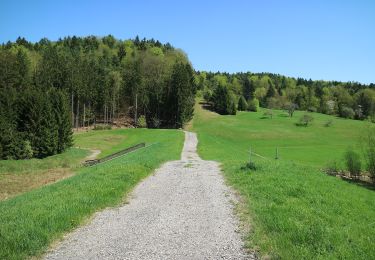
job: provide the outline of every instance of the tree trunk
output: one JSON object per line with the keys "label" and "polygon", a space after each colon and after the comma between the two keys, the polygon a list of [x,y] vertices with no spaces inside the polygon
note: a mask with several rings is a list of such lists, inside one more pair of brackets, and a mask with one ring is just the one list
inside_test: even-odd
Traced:
{"label": "tree trunk", "polygon": [[79,106],[80,102],[79,104],[79,99],[77,99],[77,103],[76,116],[76,127],[78,131],[79,125]]}
{"label": "tree trunk", "polygon": [[136,93],[135,100],[135,118],[134,119],[135,123],[134,121],[135,127],[137,127],[137,119],[138,121],[137,114],[138,105],[137,102],[137,95]]}
{"label": "tree trunk", "polygon": [[106,105],[104,105],[104,109],[103,118],[103,123],[106,124]]}
{"label": "tree trunk", "polygon": [[83,106],[84,104],[83,109],[83,127],[85,127],[85,123],[86,117],[85,118],[86,108],[85,110],[86,106],[84,101],[84,103]]}
{"label": "tree trunk", "polygon": [[71,122],[73,128],[74,126],[74,95],[72,91],[71,98],[71,112],[72,120]]}
{"label": "tree trunk", "polygon": [[112,125],[113,125],[115,114],[115,99],[113,100],[112,109]]}

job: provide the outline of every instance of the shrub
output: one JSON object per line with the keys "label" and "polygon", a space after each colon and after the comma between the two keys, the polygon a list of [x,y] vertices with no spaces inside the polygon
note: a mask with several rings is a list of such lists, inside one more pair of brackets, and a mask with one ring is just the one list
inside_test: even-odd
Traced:
{"label": "shrub", "polygon": [[310,112],[317,112],[317,108],[312,106],[311,106],[309,107],[308,107],[307,111]]}
{"label": "shrub", "polygon": [[311,124],[314,119],[311,115],[307,114],[305,114],[298,120],[300,121],[296,124],[299,126],[303,126],[307,127],[310,123]]}
{"label": "shrub", "polygon": [[244,167],[243,165],[241,168],[243,170],[251,170],[256,171],[257,169],[257,167],[254,162],[247,162]]}
{"label": "shrub", "polygon": [[375,178],[375,127],[373,126],[369,128],[368,128],[362,138],[362,145],[364,149],[364,155],[366,162],[367,169],[373,178]]}
{"label": "shrub", "polygon": [[147,126],[146,117],[143,115],[141,115],[138,119],[137,127],[142,128],[147,128]]}
{"label": "shrub", "polygon": [[334,161],[330,161],[327,165],[325,169],[326,173],[330,175],[336,176],[339,173],[340,169],[340,168],[336,160],[332,160]]}
{"label": "shrub", "polygon": [[248,105],[247,110],[250,111],[257,112],[259,108],[259,100],[255,98],[252,99],[248,101]]}
{"label": "shrub", "polygon": [[351,177],[355,177],[356,178],[360,175],[361,171],[361,162],[359,154],[350,148],[346,151],[345,156],[345,160],[346,166],[349,172]]}
{"label": "shrub", "polygon": [[268,110],[264,112],[263,115],[264,117],[268,117],[272,119],[273,117],[273,111],[272,110]]}
{"label": "shrub", "polygon": [[248,105],[244,97],[242,95],[239,99],[238,103],[238,107],[237,107],[239,111],[243,111],[247,110]]}
{"label": "shrub", "polygon": [[344,118],[353,119],[355,115],[355,113],[353,109],[349,107],[343,107],[340,112],[340,116]]}
{"label": "shrub", "polygon": [[21,159],[31,159],[33,156],[33,150],[31,144],[29,140],[26,140],[22,142],[22,144],[21,149],[19,157]]}
{"label": "shrub", "polygon": [[206,102],[210,102],[212,100],[212,96],[213,94],[212,90],[211,90],[207,88],[207,90],[206,88],[203,92],[203,97]]}
{"label": "shrub", "polygon": [[95,125],[95,126],[93,130],[111,130],[112,128],[112,126],[107,124],[103,125],[104,124],[99,124]]}
{"label": "shrub", "polygon": [[333,122],[333,120],[331,119],[327,121],[324,123],[325,128],[326,127],[328,127],[332,126]]}

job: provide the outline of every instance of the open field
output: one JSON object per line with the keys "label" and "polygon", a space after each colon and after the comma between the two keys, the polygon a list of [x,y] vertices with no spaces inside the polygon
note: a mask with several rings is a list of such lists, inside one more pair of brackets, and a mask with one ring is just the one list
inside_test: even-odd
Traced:
{"label": "open field", "polygon": [[[311,127],[297,127],[295,123],[303,112],[298,112],[291,118],[276,115],[273,119],[262,119],[263,112],[254,113],[243,112],[235,116],[221,116],[202,109],[197,104],[192,129],[197,132],[199,140],[198,150],[203,159],[221,161],[227,181],[242,195],[244,202],[239,208],[240,215],[245,225],[251,225],[251,232],[246,238],[249,247],[259,250],[261,255],[275,258],[294,259],[328,259],[332,258],[349,259],[375,259],[374,239],[375,235],[375,191],[324,174],[319,170],[327,161],[340,159],[347,146],[357,144],[357,138],[365,125],[364,122],[339,119],[325,115],[313,114],[315,119]],[[253,157],[257,170],[245,168],[249,155],[249,146],[255,152],[267,158]],[[276,161],[273,156],[276,146],[280,151],[280,159]],[[322,126],[326,120],[333,120],[333,124],[330,128]]]}
{"label": "open field", "polygon": [[[95,212],[106,207],[117,205],[123,201],[125,195],[142,179],[148,175],[163,162],[170,160],[178,159],[182,148],[183,140],[183,133],[175,130],[128,129],[130,130],[96,131],[87,133],[87,140],[84,133],[79,136],[76,144],[86,148],[96,148],[103,149],[103,155],[133,145],[134,143],[145,142],[149,147],[141,149],[127,155],[93,167],[79,169],[74,176],[53,184],[39,188],[7,200],[0,203],[0,259],[19,259],[42,254],[47,248],[49,244],[80,224]],[[116,148],[105,144],[107,139],[115,136],[122,136],[121,144],[116,144]]]}
{"label": "open field", "polygon": [[[279,158],[284,161],[293,161],[297,163],[319,167],[323,167],[332,160],[342,160],[343,155],[347,148],[352,146],[360,153],[360,143],[359,136],[368,123],[361,121],[350,120],[317,113],[308,113],[315,117],[310,127],[295,126],[299,119],[305,112],[297,110],[292,118],[288,117],[286,112],[275,110],[273,118],[267,118],[263,116],[263,110],[259,112],[240,112],[235,116],[221,116],[215,113],[208,111],[202,113],[202,109],[196,105],[196,114],[193,124],[193,129],[198,131],[200,140],[206,140],[215,143],[219,143],[227,149],[221,150],[216,150],[210,149],[202,144],[201,149],[202,153],[209,149],[207,152],[213,155],[224,156],[229,160],[231,158],[235,159],[241,154],[245,159],[251,146],[252,151],[258,154],[271,159],[275,158],[276,149],[278,146],[279,152]],[[332,120],[332,126],[325,127],[325,123]]]}

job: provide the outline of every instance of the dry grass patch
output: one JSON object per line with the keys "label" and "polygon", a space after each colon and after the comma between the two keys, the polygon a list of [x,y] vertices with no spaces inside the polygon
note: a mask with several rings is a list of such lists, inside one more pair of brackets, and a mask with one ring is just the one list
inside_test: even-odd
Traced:
{"label": "dry grass patch", "polygon": [[73,175],[73,174],[69,168],[58,168],[39,172],[20,174],[5,173],[0,175],[0,201],[13,197],[17,195],[40,187],[49,184],[54,183],[58,181],[69,177]]}

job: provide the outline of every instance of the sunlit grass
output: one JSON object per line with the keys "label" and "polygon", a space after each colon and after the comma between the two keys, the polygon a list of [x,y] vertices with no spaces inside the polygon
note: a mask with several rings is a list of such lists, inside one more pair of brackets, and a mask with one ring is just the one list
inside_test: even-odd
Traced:
{"label": "sunlit grass", "polygon": [[[244,202],[241,208],[241,217],[245,225],[252,227],[246,239],[248,247],[259,251],[262,256],[285,259],[375,259],[374,239],[375,235],[375,191],[367,188],[358,186],[324,174],[320,170],[329,160],[342,160],[342,155],[348,146],[358,144],[358,138],[366,123],[358,121],[341,119],[315,113],[312,127],[298,127],[294,124],[304,112],[297,112],[293,118],[284,117],[282,110],[272,119],[261,119],[263,113],[242,112],[235,116],[224,116],[216,115],[197,107],[192,129],[198,133],[200,155],[205,159],[221,161],[224,173],[227,180],[242,196]],[[244,168],[249,159],[249,147],[263,158],[252,154],[252,159],[257,169],[255,171]],[[276,147],[279,147],[280,159],[274,160]],[[323,125],[328,120],[333,120],[333,124],[330,128]]]}
{"label": "sunlit grass", "polygon": [[[116,130],[116,134],[125,136],[123,144],[124,149],[133,144],[132,142],[145,142],[153,145],[136,151],[127,155],[96,166],[80,169],[75,176],[61,181],[23,194],[0,203],[0,259],[22,259],[43,253],[51,242],[59,238],[66,232],[76,227],[96,211],[106,207],[118,205],[123,200],[125,195],[142,179],[148,175],[164,161],[179,159],[183,141],[183,132],[175,130],[157,130],[135,129],[133,130]],[[112,134],[108,133],[95,133],[99,144],[101,137]],[[80,142],[86,145],[83,134]]]}

